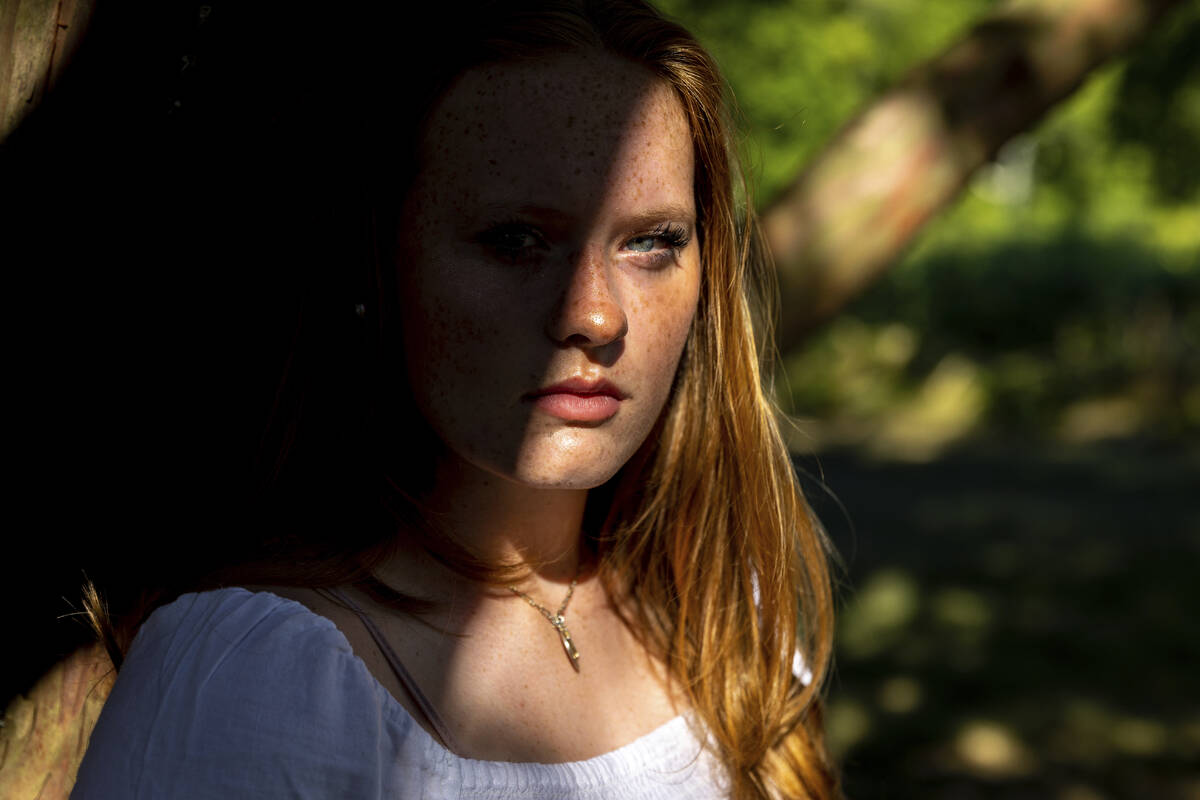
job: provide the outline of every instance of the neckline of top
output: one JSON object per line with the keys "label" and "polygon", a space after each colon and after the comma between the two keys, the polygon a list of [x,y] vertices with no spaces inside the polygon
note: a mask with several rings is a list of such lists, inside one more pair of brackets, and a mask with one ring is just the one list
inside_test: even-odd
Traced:
{"label": "neckline of top", "polygon": [[604,776],[626,772],[630,766],[663,767],[665,758],[673,754],[686,755],[689,761],[697,757],[701,744],[694,734],[687,715],[679,714],[637,738],[612,750],[585,759],[561,762],[516,762],[475,759],[454,753],[437,741],[373,674],[334,622],[297,601],[263,590],[252,591],[243,587],[229,587],[218,591],[232,590],[254,595],[267,595],[283,607],[294,607],[329,629],[337,638],[352,662],[384,698],[385,705],[392,713],[401,717],[405,725],[414,729],[421,742],[422,750],[436,763],[469,767],[468,772],[476,773],[489,768],[493,771],[532,770],[544,772],[547,779],[573,772],[581,772],[596,777],[601,784]]}

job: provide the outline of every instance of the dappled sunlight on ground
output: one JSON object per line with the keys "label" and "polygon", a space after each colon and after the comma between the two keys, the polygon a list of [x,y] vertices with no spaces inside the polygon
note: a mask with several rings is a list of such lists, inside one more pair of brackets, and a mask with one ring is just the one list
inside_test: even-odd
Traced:
{"label": "dappled sunlight on ground", "polygon": [[896,645],[906,633],[918,610],[918,588],[913,578],[901,570],[883,570],[871,576],[856,594],[856,602],[845,610],[840,629],[841,647],[847,653],[856,658],[870,657]]}
{"label": "dappled sunlight on ground", "polygon": [[972,720],[961,727],[954,736],[951,746],[941,759],[945,769],[959,771],[985,778],[1003,778],[1024,777],[1034,773],[1040,764],[1016,731],[1005,725],[991,720]]}
{"label": "dappled sunlight on ground", "polygon": [[910,713],[921,707],[924,691],[920,683],[912,677],[905,675],[898,675],[887,679],[880,685],[876,695],[876,705],[883,711],[894,714],[901,714]]}
{"label": "dappled sunlight on ground", "polygon": [[974,431],[982,419],[986,406],[986,393],[983,387],[978,367],[969,358],[952,353],[943,358],[924,380],[912,396],[887,415],[876,434],[865,444],[873,455],[922,462],[932,460],[950,445],[959,441]]}
{"label": "dappled sunlight on ground", "polygon": [[1200,662],[1200,625],[1192,611],[1200,606],[1200,520],[1193,498],[1200,460],[1196,447],[1133,442],[1077,450],[1016,442],[951,450],[931,463],[880,461],[843,452],[798,461],[809,474],[824,473],[826,484],[849,509],[854,528],[815,485],[808,490],[847,563],[828,716],[831,743],[843,760],[849,796],[857,798],[1180,798],[1200,800],[1200,700],[1194,675]]}

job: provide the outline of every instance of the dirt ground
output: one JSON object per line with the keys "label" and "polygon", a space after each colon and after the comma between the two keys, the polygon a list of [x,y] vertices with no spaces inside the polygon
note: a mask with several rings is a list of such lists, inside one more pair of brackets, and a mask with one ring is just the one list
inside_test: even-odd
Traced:
{"label": "dirt ground", "polygon": [[829,724],[851,798],[1053,798],[1060,800],[1111,798],[1200,798],[1200,502],[1200,449],[1191,444],[1133,441],[1071,449],[1011,442],[972,446],[922,464],[872,462],[849,452],[800,458],[808,492],[845,562],[835,677],[830,689]]}

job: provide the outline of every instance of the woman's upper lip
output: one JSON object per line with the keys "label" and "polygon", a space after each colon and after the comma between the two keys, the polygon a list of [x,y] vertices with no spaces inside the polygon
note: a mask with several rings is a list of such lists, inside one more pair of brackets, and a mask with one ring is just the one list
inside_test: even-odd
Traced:
{"label": "woman's upper lip", "polygon": [[595,395],[606,395],[614,397],[619,400],[625,399],[625,393],[612,383],[603,379],[590,379],[575,377],[530,392],[527,397],[534,398],[545,395],[554,394]]}

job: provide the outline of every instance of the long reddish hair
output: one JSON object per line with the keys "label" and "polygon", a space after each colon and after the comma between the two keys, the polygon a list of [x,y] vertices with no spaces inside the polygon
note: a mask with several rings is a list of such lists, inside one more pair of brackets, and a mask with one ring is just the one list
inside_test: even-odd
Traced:
{"label": "long reddish hair", "polygon": [[[454,4],[455,25],[441,46],[421,49],[361,43],[360,83],[337,102],[351,123],[310,123],[344,137],[323,186],[340,186],[339,239],[367,245],[320,252],[346,266],[345,294],[318,277],[308,301],[298,305],[296,332],[258,449],[257,467],[238,502],[240,532],[252,531],[253,546],[239,548],[236,567],[211,573],[190,588],[241,582],[329,585],[354,581],[403,608],[419,610],[371,576],[400,531],[426,533],[420,502],[435,441],[412,404],[396,366],[395,255],[390,248],[404,191],[418,167],[424,121],[456,77],[477,64],[539,57],[576,49],[600,49],[642,65],[675,89],[692,130],[696,169],[696,197],[703,275],[698,308],[670,398],[654,432],[612,481],[591,493],[585,530],[600,578],[645,646],[662,659],[702,724],[730,778],[733,798],[838,798],[837,775],[824,744],[820,699],[831,659],[833,619],[827,543],[800,490],[777,421],[769,383],[774,285],[753,210],[737,199],[751,197],[737,163],[724,81],[714,61],[690,33],[638,0],[545,0]],[[94,591],[88,604],[117,664],[134,628],[169,592],[160,592],[114,628]],[[427,543],[448,564],[482,580],[511,579],[510,567],[485,563],[433,535]],[[802,682],[791,669],[797,652],[811,678]],[[376,35],[401,30],[377,20]],[[341,172],[361,179],[344,185]],[[387,92],[403,85],[400,100]]]}

